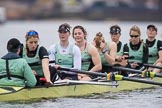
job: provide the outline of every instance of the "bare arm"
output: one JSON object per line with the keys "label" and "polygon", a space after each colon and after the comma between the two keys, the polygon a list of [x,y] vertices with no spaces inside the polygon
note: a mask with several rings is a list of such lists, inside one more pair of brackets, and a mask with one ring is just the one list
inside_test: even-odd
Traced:
{"label": "bare arm", "polygon": [[109,54],[107,53],[104,54],[104,56],[107,62],[111,65],[113,65],[115,61],[116,54],[117,50],[117,46],[116,43],[112,42],[111,42],[109,46],[110,52]]}
{"label": "bare arm", "polygon": [[158,53],[159,58],[155,61],[154,65],[156,65],[158,63],[162,63],[162,51],[161,49]]}
{"label": "bare arm", "polygon": [[51,82],[50,77],[49,64],[49,59],[48,58],[44,58],[43,60],[42,58],[42,67],[44,75],[47,81],[47,82]]}
{"label": "bare arm", "polygon": [[91,71],[95,71],[93,72],[99,71],[103,68],[102,67],[100,56],[96,48],[91,44],[90,45],[88,51],[89,54],[91,55],[93,64],[94,64],[94,67],[89,70]]}

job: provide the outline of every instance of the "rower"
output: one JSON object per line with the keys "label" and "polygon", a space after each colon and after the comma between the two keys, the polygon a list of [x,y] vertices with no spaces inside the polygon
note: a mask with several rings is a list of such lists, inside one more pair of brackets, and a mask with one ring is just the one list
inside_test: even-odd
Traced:
{"label": "rower", "polygon": [[[102,67],[100,58],[99,54],[97,50],[92,44],[87,42],[86,37],[87,39],[87,33],[86,31],[82,26],[78,25],[77,27],[76,25],[73,29],[73,38],[75,39],[76,45],[80,48],[82,59],[82,66],[81,70],[89,71],[93,71],[96,72],[101,71]],[[90,80],[94,77],[92,76],[91,76],[84,74],[78,74],[79,81],[80,80]],[[106,52],[107,51],[103,52],[106,53]]]}
{"label": "rower", "polygon": [[[151,64],[158,66],[162,66],[162,41],[161,41],[157,39],[156,38],[157,32],[157,28],[156,26],[151,24],[152,25],[148,25],[147,28],[147,33],[146,31],[147,35],[147,39],[145,39],[145,41],[149,49],[149,54],[148,63]],[[154,69],[150,67],[149,70],[153,70],[154,72],[159,73],[160,71],[160,69],[156,68],[154,68]]]}
{"label": "rower", "polygon": [[[127,62],[128,54],[128,47],[123,45],[125,44],[120,41],[121,32],[121,28],[117,25],[112,25],[110,28],[110,32],[111,40],[117,44],[117,53],[115,59],[116,63],[115,61],[114,65],[119,65],[125,67],[126,67],[128,60]],[[128,76],[128,73],[125,71],[122,71],[119,73],[125,76]]]}
{"label": "rower", "polygon": [[[26,41],[25,45],[22,46],[20,56],[26,60],[32,69],[33,72],[37,80],[37,85],[44,85],[44,84],[48,85],[52,84],[51,79],[52,79],[51,75],[52,77],[53,72],[50,72],[49,65],[49,60],[48,53],[45,47],[40,45],[39,44],[39,35],[37,31],[33,30],[29,30],[26,34],[25,37]],[[41,79],[44,78],[44,80]]]}
{"label": "rower", "polygon": [[115,60],[115,58],[117,47],[115,42],[111,42],[105,41],[105,40],[101,32],[98,32],[94,38],[93,42],[92,43],[97,49],[100,55],[101,60],[102,64],[102,71],[100,72],[104,72],[108,73],[113,71],[115,71],[110,68],[104,65],[107,64],[108,64],[112,66],[114,64]]}
{"label": "rower", "polygon": [[129,56],[133,56],[133,58],[128,60],[128,64],[127,67],[135,69],[141,69],[143,67],[142,63],[147,63],[148,61],[148,48],[146,44],[145,46],[145,44],[140,38],[141,34],[140,29],[138,26],[135,25],[131,27],[130,30],[129,34],[130,36],[130,42],[124,45],[128,46],[128,48]]}
{"label": "rower", "polygon": [[[78,69],[80,70],[81,68],[81,53],[79,48],[74,44],[70,43],[69,39],[71,34],[70,30],[71,26],[69,24],[65,23],[63,24],[61,24],[58,29],[58,33],[60,41],[57,43],[50,46],[49,51],[49,55],[50,63],[51,67],[55,67],[57,70],[60,66],[62,67]],[[67,79],[74,80],[78,80],[78,78],[77,74],[72,72],[66,71],[62,72],[64,71],[59,72],[57,71],[61,80]]]}

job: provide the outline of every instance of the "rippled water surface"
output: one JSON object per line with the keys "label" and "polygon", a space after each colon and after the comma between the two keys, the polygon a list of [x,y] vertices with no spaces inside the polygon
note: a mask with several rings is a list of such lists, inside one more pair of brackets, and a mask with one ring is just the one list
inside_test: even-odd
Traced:
{"label": "rippled water surface", "polygon": [[116,93],[107,93],[103,95],[97,95],[89,97],[79,98],[61,98],[46,100],[42,100],[41,102],[37,102],[28,104],[24,104],[8,103],[0,103],[0,107],[3,108],[108,108],[106,107],[113,108],[145,108],[143,107],[150,108],[161,108],[162,104],[162,88],[159,87],[155,89],[137,90],[131,91],[127,91]]}

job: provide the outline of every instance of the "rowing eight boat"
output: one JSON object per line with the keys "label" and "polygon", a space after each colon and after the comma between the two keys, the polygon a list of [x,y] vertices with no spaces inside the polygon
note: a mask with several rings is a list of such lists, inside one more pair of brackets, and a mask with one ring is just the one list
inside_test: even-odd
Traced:
{"label": "rowing eight boat", "polygon": [[[117,87],[106,85],[100,84],[102,85],[90,84],[86,84],[69,83],[65,81],[65,83],[60,84],[49,87],[45,87],[27,88],[20,88],[22,87],[12,88],[16,91],[14,93],[0,94],[0,101],[2,102],[19,101],[30,101],[43,99],[50,98],[67,97],[74,97],[87,96],[92,95],[98,93],[96,94],[101,94],[107,92],[116,92],[128,90],[143,89],[149,88],[156,87],[155,85],[145,84],[136,82],[124,81],[118,81],[119,86]],[[156,77],[154,80],[161,82],[161,79]],[[8,90],[12,90],[10,89],[5,89]],[[0,92],[3,92],[1,89]]]}

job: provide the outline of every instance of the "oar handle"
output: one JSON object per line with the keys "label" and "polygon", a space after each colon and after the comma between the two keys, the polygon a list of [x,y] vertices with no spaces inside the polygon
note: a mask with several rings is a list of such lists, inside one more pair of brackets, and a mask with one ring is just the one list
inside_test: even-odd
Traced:
{"label": "oar handle", "polygon": [[134,56],[127,56],[129,57],[125,57],[125,59],[134,59]]}
{"label": "oar handle", "polygon": [[142,65],[146,67],[150,67],[155,68],[162,69],[162,66],[158,66],[151,64],[143,63],[139,63],[137,64]]}
{"label": "oar handle", "polygon": [[58,70],[70,71],[72,69],[63,67],[58,67]]}
{"label": "oar handle", "polygon": [[[122,58],[124,59],[133,59],[135,57],[133,56],[129,56],[127,57]],[[116,62],[122,62],[122,60],[115,59]]]}
{"label": "oar handle", "polygon": [[162,66],[158,66],[151,64],[143,64],[144,66],[149,67],[155,68],[162,69]]}

